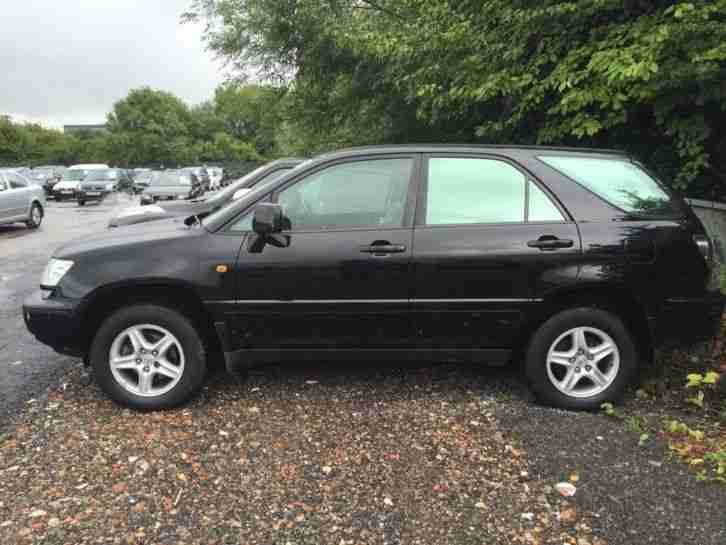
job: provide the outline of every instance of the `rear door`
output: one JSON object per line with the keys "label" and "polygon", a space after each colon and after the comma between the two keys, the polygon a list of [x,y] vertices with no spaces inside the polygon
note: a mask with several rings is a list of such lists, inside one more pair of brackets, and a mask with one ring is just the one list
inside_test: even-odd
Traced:
{"label": "rear door", "polygon": [[248,348],[385,348],[410,344],[412,331],[408,310],[411,275],[413,196],[417,157],[413,154],[395,154],[366,158],[357,157],[325,165],[292,181],[273,195],[271,199],[281,203],[290,228],[284,233],[286,243],[279,247],[269,244],[261,248],[255,246],[256,235],[251,232],[251,211],[230,229],[248,233],[237,264],[239,293],[236,308],[236,335]]}
{"label": "rear door", "polygon": [[429,155],[424,162],[424,178],[419,196],[414,235],[412,312],[419,346],[438,348],[510,348],[525,318],[536,309],[549,289],[576,281],[581,245],[577,227],[547,189],[517,164],[497,155]]}

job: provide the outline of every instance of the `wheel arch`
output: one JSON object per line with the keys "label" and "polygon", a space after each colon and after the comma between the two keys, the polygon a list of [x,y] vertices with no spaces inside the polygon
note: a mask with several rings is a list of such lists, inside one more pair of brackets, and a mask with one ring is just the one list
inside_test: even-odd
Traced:
{"label": "wheel arch", "polygon": [[622,284],[596,284],[556,291],[545,296],[543,303],[543,310],[525,324],[515,346],[520,346],[524,352],[534,332],[549,318],[566,309],[587,306],[598,308],[612,313],[622,320],[628,330],[632,334],[637,347],[640,360],[646,362],[652,362],[654,357],[653,338],[649,327],[646,306],[631,289]]}
{"label": "wheel arch", "polygon": [[82,349],[84,354],[88,354],[89,349],[101,324],[112,314],[123,307],[144,303],[160,305],[177,311],[189,319],[198,331],[208,355],[221,352],[221,345],[213,324],[212,317],[204,305],[200,296],[192,286],[183,282],[167,281],[144,281],[140,280],[105,286],[97,289],[86,297],[81,310],[80,329],[84,334],[82,340]]}

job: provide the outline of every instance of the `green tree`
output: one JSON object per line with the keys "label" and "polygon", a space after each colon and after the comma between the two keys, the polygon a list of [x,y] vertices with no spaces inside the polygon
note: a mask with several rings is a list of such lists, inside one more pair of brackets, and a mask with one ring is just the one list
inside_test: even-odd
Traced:
{"label": "green tree", "polygon": [[215,113],[221,121],[226,132],[238,140],[243,140],[252,142],[258,152],[264,154],[272,152],[275,142],[275,133],[280,121],[279,103],[282,95],[280,90],[269,86],[241,85],[236,82],[230,82],[219,86],[215,91],[214,102]]}
{"label": "green tree", "polygon": [[498,142],[593,145],[625,148],[655,167],[673,186],[705,197],[726,193],[726,48],[726,0],[669,1],[665,0],[543,0],[536,2],[510,0],[198,0],[186,18],[207,20],[207,44],[246,75],[287,82],[286,111],[279,139],[285,146],[296,143],[299,149],[317,149],[349,143],[448,140],[489,143]]}

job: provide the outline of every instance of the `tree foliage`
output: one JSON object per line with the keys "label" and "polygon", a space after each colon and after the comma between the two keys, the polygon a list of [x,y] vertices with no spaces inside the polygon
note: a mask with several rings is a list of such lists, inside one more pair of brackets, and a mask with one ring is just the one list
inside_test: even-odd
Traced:
{"label": "tree foliage", "polygon": [[[100,162],[123,166],[173,166],[204,162],[258,162],[263,154],[274,154],[275,117],[269,112],[275,112],[278,96],[267,88],[226,84],[216,92],[212,100],[190,107],[177,97],[169,93],[148,88],[135,89],[115,104],[107,117],[107,131],[102,133],[68,134],[36,124],[14,123],[8,116],[0,116],[0,165],[15,164],[69,164],[85,162]],[[232,131],[233,126],[246,126],[244,131]]]}
{"label": "tree foliage", "polygon": [[227,59],[243,75],[285,83],[286,89],[279,144],[307,152],[356,143],[440,140],[485,143],[499,142],[609,146],[625,149],[653,166],[672,186],[700,196],[725,196],[726,176],[726,0],[696,0],[689,2],[659,0],[306,0],[198,0],[186,18],[206,20],[208,47]]}

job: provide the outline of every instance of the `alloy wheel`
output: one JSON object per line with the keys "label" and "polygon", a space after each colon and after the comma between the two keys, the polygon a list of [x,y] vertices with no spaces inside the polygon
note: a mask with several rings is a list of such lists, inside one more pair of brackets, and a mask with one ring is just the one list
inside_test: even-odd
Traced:
{"label": "alloy wheel", "polygon": [[575,327],[561,334],[551,345],[547,354],[547,376],[555,388],[565,395],[576,398],[588,398],[602,393],[612,384],[618,374],[620,363],[620,353],[617,345],[609,335],[600,329],[593,327]]}
{"label": "alloy wheel", "polygon": [[181,343],[170,331],[157,325],[149,324],[140,324],[129,327],[121,332],[114,338],[109,351],[109,364],[114,378],[119,385],[130,393],[144,397],[153,397],[162,395],[170,391],[179,381],[184,373],[185,357]]}

